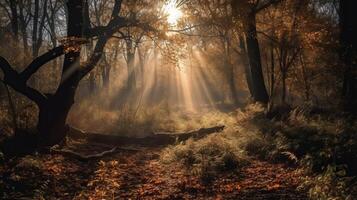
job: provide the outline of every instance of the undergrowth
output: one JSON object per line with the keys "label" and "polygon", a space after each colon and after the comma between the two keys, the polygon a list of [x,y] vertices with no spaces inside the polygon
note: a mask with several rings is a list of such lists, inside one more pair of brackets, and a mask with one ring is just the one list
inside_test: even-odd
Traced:
{"label": "undergrowth", "polygon": [[215,179],[220,173],[230,172],[239,173],[240,168],[248,164],[249,160],[241,149],[237,146],[237,140],[232,140],[232,136],[229,134],[229,130],[217,135],[212,135],[197,141],[191,139],[183,143],[167,147],[161,154],[161,162],[165,164],[180,162],[189,173],[197,176],[201,179],[203,183],[209,183]]}
{"label": "undergrowth", "polygon": [[125,135],[133,137],[142,137],[155,132],[184,132],[196,130],[224,124],[225,125],[231,124],[235,122],[235,119],[229,114],[216,111],[209,111],[197,113],[180,110],[170,110],[164,105],[159,105],[151,107],[124,105],[116,109],[110,109],[94,104],[89,101],[83,101],[80,105],[76,105],[70,114],[69,119],[70,124],[80,129],[101,133],[119,135]]}
{"label": "undergrowth", "polygon": [[235,116],[231,114],[228,121],[235,119],[228,126],[229,128],[222,133],[213,135],[197,141],[192,140],[168,147],[161,155],[161,162],[166,163],[180,163],[186,167],[187,172],[198,175],[205,181],[213,179],[223,172],[239,172],[239,168],[249,163],[249,159],[254,157],[271,162],[284,163],[295,167],[307,176],[302,178],[300,189],[307,192],[311,199],[357,199],[357,128],[356,123],[351,123],[349,119],[340,114],[333,113],[308,105],[301,106],[296,108],[285,108],[277,111],[273,109],[273,115],[266,112],[263,106],[256,104],[252,104],[238,110]]}
{"label": "undergrowth", "polygon": [[311,199],[357,199],[357,127],[356,122],[351,123],[349,119],[340,114],[306,105],[291,109],[280,111],[274,111],[277,115],[267,115],[264,110],[258,105],[249,105],[242,114],[239,119],[242,123],[244,128],[248,130],[256,130],[258,137],[247,142],[245,149],[249,155],[252,155],[275,162],[282,162],[295,165],[306,174],[306,175],[300,188],[307,190]]}

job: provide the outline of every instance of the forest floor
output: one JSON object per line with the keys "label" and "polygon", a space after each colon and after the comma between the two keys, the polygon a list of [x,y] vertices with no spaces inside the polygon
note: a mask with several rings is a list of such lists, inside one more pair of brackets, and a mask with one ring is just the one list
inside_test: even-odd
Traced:
{"label": "forest floor", "polygon": [[[274,164],[251,157],[250,164],[242,168],[239,172],[219,174],[211,183],[203,183],[199,177],[187,172],[180,163],[165,165],[160,162],[160,156],[161,148],[146,148],[135,152],[123,150],[99,160],[93,160],[85,162],[60,155],[38,155],[28,156],[0,168],[1,179],[2,198],[7,199],[29,199],[33,198],[40,199],[265,199],[307,199],[306,195],[297,190],[301,175],[294,168],[281,164]],[[105,150],[107,147],[84,144],[80,145],[76,144],[82,153]]]}
{"label": "forest floor", "polygon": [[[82,161],[75,156],[52,153],[38,153],[5,161],[0,159],[0,199],[62,199],[66,200],[99,199],[235,199],[267,200],[292,199],[356,199],[357,195],[356,160],[357,123],[353,125],[344,122],[342,117],[322,114],[315,114],[307,109],[298,108],[288,112],[278,119],[267,118],[262,107],[258,105],[250,105],[244,109],[229,113],[218,112],[197,116],[191,115],[175,116],[176,121],[167,120],[161,123],[176,130],[185,129],[189,130],[220,125],[226,125],[222,132],[212,134],[199,139],[192,139],[166,146],[146,147],[122,145],[117,151],[99,158]],[[71,138],[64,149],[84,155],[90,155],[111,150],[113,146],[89,142],[85,139]]]}
{"label": "forest floor", "polygon": [[[154,118],[143,114],[143,120],[130,127],[146,129],[139,125],[153,124],[159,126],[156,130],[166,129],[170,132],[178,133],[225,124],[225,129],[221,132],[208,135],[203,138],[193,138],[167,146],[146,147],[135,145],[120,145],[116,151],[101,157],[84,161],[73,155],[65,155],[55,152],[38,153],[5,161],[0,157],[0,199],[62,199],[66,200],[99,199],[246,199],[258,200],[301,199],[356,199],[357,193],[356,170],[356,136],[357,124],[342,123],[341,117],[321,114],[311,114],[303,109],[295,109],[288,112],[283,119],[270,119],[266,117],[263,106],[250,105],[243,109],[230,113],[216,112],[194,115],[190,114],[173,115],[172,120],[167,116],[164,121],[155,120],[149,124],[145,120]],[[98,141],[69,138],[65,149],[84,155],[98,154],[112,149],[114,145],[93,143]]]}

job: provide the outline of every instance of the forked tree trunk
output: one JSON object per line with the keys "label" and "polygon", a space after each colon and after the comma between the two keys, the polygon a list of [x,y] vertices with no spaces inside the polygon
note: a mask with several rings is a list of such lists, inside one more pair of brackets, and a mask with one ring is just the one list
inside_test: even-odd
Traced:
{"label": "forked tree trunk", "polygon": [[[67,28],[67,36],[62,45],[51,50],[33,60],[21,73],[17,72],[14,68],[4,57],[0,56],[0,68],[4,75],[3,82],[11,87],[16,91],[27,97],[38,105],[39,109],[39,118],[37,126],[39,134],[34,137],[28,134],[24,135],[26,139],[20,139],[17,143],[15,138],[11,140],[11,138],[5,147],[10,147],[8,152],[15,152],[27,148],[23,145],[29,145],[33,151],[39,147],[52,146],[59,143],[65,139],[68,130],[66,123],[67,116],[73,104],[76,91],[80,80],[92,70],[101,58],[104,49],[107,42],[114,32],[123,27],[121,23],[116,23],[122,19],[119,16],[122,1],[115,1],[111,20],[107,26],[109,30],[102,33],[91,30],[93,34],[99,36],[93,53],[88,62],[82,67],[80,67],[80,60],[81,44],[86,42],[82,39],[83,29],[83,0],[68,0],[66,10],[68,23]],[[64,54],[65,54],[60,84],[58,88],[54,94],[43,94],[37,90],[28,86],[27,82],[31,76],[39,70],[43,65]],[[93,37],[89,32],[86,37]],[[17,148],[16,143],[20,148]],[[36,141],[32,140],[39,139]]]}
{"label": "forked tree trunk", "polygon": [[[41,146],[52,146],[59,143],[64,140],[68,131],[66,125],[66,120],[69,112],[74,102],[75,93],[80,80],[80,73],[79,69],[80,63],[79,59],[80,57],[80,47],[76,47],[79,49],[70,52],[65,55],[61,80],[61,84],[54,95],[48,97],[48,100],[41,105],[39,105],[39,118],[37,127],[39,132],[39,141]],[[77,39],[82,38],[83,20],[83,1],[79,0],[73,0],[67,2],[68,14],[68,32],[67,34],[68,38]]]}

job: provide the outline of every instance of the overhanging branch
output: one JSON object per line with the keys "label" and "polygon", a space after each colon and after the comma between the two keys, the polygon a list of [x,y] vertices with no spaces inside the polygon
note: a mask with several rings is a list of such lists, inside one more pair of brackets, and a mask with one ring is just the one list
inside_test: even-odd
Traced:
{"label": "overhanging branch", "polygon": [[54,59],[64,54],[65,53],[63,44],[62,46],[57,47],[38,57],[32,61],[20,75],[22,79],[26,80],[26,81],[35,73],[45,64]]}
{"label": "overhanging branch", "polygon": [[7,85],[11,86],[13,89],[20,93],[24,95],[28,98],[33,101],[38,105],[40,106],[44,104],[47,99],[47,97],[40,92],[35,89],[30,87],[26,84],[26,80],[15,70],[14,70],[6,59],[0,56],[0,68],[3,72],[4,74],[4,78],[3,82]]}

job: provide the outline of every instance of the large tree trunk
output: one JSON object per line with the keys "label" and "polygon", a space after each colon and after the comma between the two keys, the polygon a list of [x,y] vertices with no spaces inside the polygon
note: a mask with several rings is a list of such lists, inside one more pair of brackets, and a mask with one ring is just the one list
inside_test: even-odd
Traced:
{"label": "large tree trunk", "polygon": [[265,85],[264,78],[262,68],[261,60],[261,56],[258,39],[257,36],[256,21],[256,17],[254,12],[247,14],[245,25],[245,30],[247,49],[251,75],[252,76],[253,96],[254,100],[265,104],[269,102],[269,98]]}
{"label": "large tree trunk", "polygon": [[[40,144],[43,146],[52,146],[59,143],[64,140],[68,131],[66,125],[66,121],[68,113],[74,102],[74,96],[80,80],[80,73],[79,69],[80,65],[80,45],[76,49],[66,54],[64,60],[62,76],[60,85],[56,92],[53,96],[50,96],[46,102],[39,106],[40,111],[39,114],[39,118],[37,127],[40,135]],[[68,14],[68,32],[67,34],[68,38],[73,38],[78,39],[82,37],[83,21],[83,1],[79,0],[73,0],[67,2]]]}
{"label": "large tree trunk", "polygon": [[356,65],[357,57],[357,19],[357,13],[355,10],[354,2],[350,0],[340,0],[340,27],[341,31],[340,35],[341,51],[341,59],[344,65],[345,75],[344,73],[343,88],[344,106],[346,111],[356,113],[357,111],[357,64]]}
{"label": "large tree trunk", "polygon": [[41,146],[52,146],[61,142],[65,139],[68,129],[66,125],[66,121],[68,113],[74,102],[74,98],[75,90],[74,88],[67,88],[72,91],[64,91],[68,89],[63,89],[62,93],[57,95],[50,98],[46,104],[40,107],[39,118],[37,128],[39,132],[40,136],[40,142]]}
{"label": "large tree trunk", "polygon": [[[38,105],[40,112],[37,126],[39,134],[35,136],[26,134],[17,141],[16,137],[8,142],[5,148],[9,147],[10,151],[21,151],[25,145],[30,146],[32,151],[41,146],[52,146],[63,141],[67,133],[66,119],[70,109],[74,102],[75,93],[80,80],[92,70],[101,58],[103,50],[108,40],[117,30],[124,26],[117,25],[117,21],[120,20],[119,15],[122,1],[115,1],[114,8],[112,14],[112,19],[107,27],[110,27],[111,29],[102,33],[98,33],[98,39],[93,53],[88,62],[82,67],[80,67],[80,60],[81,44],[85,43],[82,37],[83,31],[83,0],[69,0],[65,9],[68,22],[67,29],[67,37],[64,41],[64,44],[49,51],[33,60],[21,73],[17,72],[14,68],[4,57],[0,56],[0,68],[4,75],[3,82],[11,87],[16,91],[22,94]],[[57,58],[65,53],[61,79],[59,87],[54,94],[43,94],[37,90],[27,85],[29,78],[47,63]],[[20,148],[17,148],[16,143]]]}

